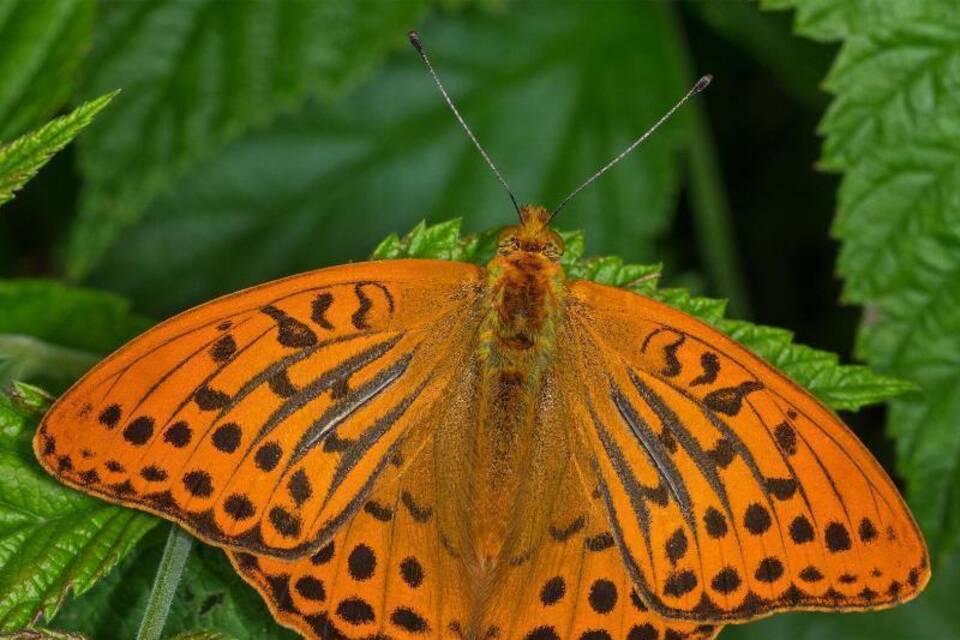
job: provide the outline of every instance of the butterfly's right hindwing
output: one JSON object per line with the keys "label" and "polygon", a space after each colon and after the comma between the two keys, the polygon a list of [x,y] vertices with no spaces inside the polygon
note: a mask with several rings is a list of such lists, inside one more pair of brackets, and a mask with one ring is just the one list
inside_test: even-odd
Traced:
{"label": "butterfly's right hindwing", "polygon": [[436,401],[440,391],[434,364],[459,358],[475,315],[481,269],[461,263],[406,260],[334,267],[270,283],[213,301],[160,324],[99,364],[60,399],[43,420],[35,439],[35,450],[42,464],[62,482],[118,503],[141,508],[174,520],[208,541],[251,552],[292,557],[309,553],[322,544],[364,501],[403,433]]}

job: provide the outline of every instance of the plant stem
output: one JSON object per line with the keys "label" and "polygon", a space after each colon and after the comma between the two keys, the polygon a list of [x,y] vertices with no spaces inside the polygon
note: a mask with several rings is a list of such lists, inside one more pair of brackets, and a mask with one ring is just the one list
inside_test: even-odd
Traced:
{"label": "plant stem", "polygon": [[[690,197],[698,244],[708,275],[715,284],[720,294],[728,299],[728,308],[734,317],[744,318],[749,316],[750,306],[730,224],[730,210],[726,200],[711,133],[701,101],[692,101],[689,107],[690,134],[689,139]],[[672,3],[666,3],[673,28],[683,75],[691,84],[694,80],[686,37],[676,10]]]}
{"label": "plant stem", "polygon": [[171,525],[170,531],[137,636],[137,640],[158,640],[161,636],[175,593],[193,543],[193,538],[185,531],[177,525]]}

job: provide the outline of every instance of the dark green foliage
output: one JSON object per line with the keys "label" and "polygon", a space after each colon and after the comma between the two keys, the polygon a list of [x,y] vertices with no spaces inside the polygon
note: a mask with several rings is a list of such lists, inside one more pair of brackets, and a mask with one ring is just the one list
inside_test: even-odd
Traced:
{"label": "dark green foliage", "polygon": [[[34,462],[29,439],[49,398],[25,379],[57,394],[103,356],[159,319],[214,296],[289,273],[362,258],[382,236],[374,258],[422,257],[483,262],[491,256],[498,228],[513,218],[509,202],[453,120],[404,38],[416,26],[460,108],[521,199],[551,206],[650,125],[703,72],[717,73],[716,85],[570,205],[558,220],[565,233],[567,273],[647,294],[688,311],[744,343],[837,409],[855,409],[889,399],[887,414],[876,409],[850,417],[859,433],[900,481],[936,552],[933,583],[920,600],[892,612],[860,615],[792,614],[725,630],[721,638],[955,639],[960,623],[954,602],[960,571],[948,551],[960,537],[960,185],[960,7],[952,0],[800,0],[567,3],[312,0],[242,1],[0,0],[0,145],[0,252],[0,475],[0,634],[34,622],[45,638],[134,638],[147,603],[168,529],[154,518],[88,498],[54,483]],[[195,544],[163,632],[181,640],[236,640],[295,637],[275,624],[257,594],[239,579],[220,550]],[[838,175],[837,254],[826,237],[836,183],[811,171],[817,118],[824,138],[819,166]],[[837,310],[833,266],[843,278],[843,300],[862,309]],[[854,348],[868,366],[839,364]],[[77,145],[52,158],[96,117]],[[789,16],[760,10],[796,8]]]}

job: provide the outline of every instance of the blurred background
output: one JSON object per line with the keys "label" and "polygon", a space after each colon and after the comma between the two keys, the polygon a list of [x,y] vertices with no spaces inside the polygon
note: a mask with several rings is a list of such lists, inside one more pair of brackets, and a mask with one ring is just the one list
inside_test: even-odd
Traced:
{"label": "blurred background", "polygon": [[[818,0],[795,16],[786,0],[657,2],[353,1],[203,1],[123,2],[3,0],[0,8],[0,122],[0,139],[9,140],[80,101],[120,88],[122,92],[78,141],[59,155],[0,213],[0,277],[54,278],[120,295],[138,315],[158,320],[223,293],[288,274],[363,258],[388,234],[406,231],[420,220],[435,222],[461,216],[466,232],[512,223],[509,200],[457,125],[405,37],[415,27],[453,98],[521,201],[552,206],[653,123],[704,73],[714,74],[714,83],[633,154],[574,200],[557,219],[557,227],[587,232],[587,254],[616,254],[632,262],[663,262],[665,283],[729,300],[729,315],[792,330],[800,341],[853,360],[863,307],[841,303],[842,281],[836,276],[839,244],[830,237],[842,174],[816,169],[823,154],[817,128],[833,98],[821,85],[848,42],[881,28],[855,13],[865,8]],[[936,538],[934,583],[917,602],[890,612],[856,615],[790,614],[723,632],[722,638],[960,638],[960,619],[952,603],[958,580],[950,536],[928,527]],[[844,416],[893,474],[900,470],[882,406]],[[922,523],[953,521],[954,516],[937,510]],[[149,554],[142,555],[145,575],[153,572]],[[939,472],[957,474],[955,459]],[[956,66],[944,66],[957,88]],[[75,607],[64,620],[83,619]]]}

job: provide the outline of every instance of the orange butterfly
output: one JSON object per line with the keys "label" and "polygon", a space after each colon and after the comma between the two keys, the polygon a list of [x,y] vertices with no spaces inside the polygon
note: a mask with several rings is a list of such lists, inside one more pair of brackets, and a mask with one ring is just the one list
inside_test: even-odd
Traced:
{"label": "orange butterfly", "polygon": [[924,540],[893,484],[867,450],[831,411],[743,347],[691,316],[633,293],[585,281],[567,281],[559,262],[564,247],[543,207],[519,206],[520,225],[506,228],[488,267],[428,260],[369,262],[324,269],[234,293],[168,320],[119,350],[77,383],[46,415],[33,442],[40,462],[61,481],[88,493],[172,519],[209,543],[226,548],[239,573],[263,595],[277,620],[310,638],[439,638],[497,640],[669,640],[713,638],[721,626],[788,609],[869,609],[905,602],[921,591],[931,574]]}

